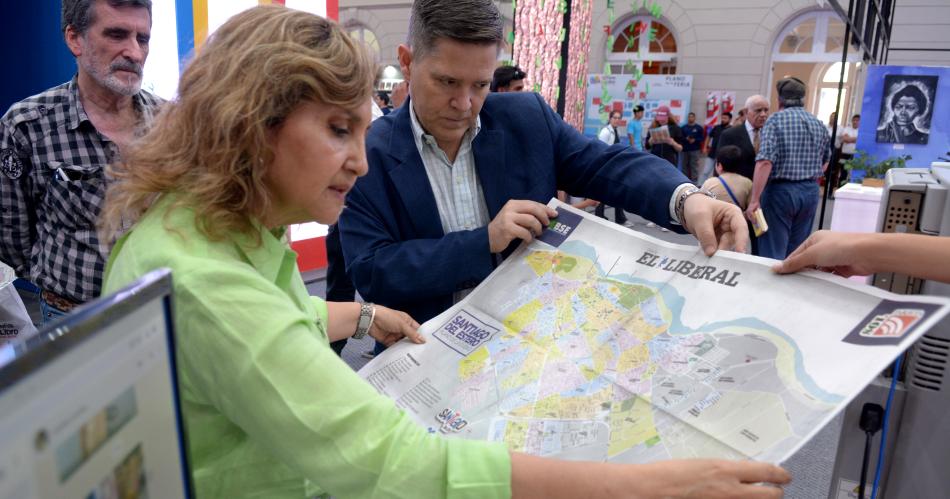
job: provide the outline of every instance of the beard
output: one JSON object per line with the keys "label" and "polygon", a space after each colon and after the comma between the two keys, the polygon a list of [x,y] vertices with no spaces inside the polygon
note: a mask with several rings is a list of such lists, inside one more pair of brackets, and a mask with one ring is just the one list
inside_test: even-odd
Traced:
{"label": "beard", "polygon": [[[130,97],[138,93],[141,88],[143,68],[141,64],[136,63],[125,60],[119,60],[112,63],[106,68],[99,67],[85,58],[80,58],[80,65],[84,71],[90,75],[92,79],[102,86],[117,94]],[[117,74],[118,71],[127,71],[136,75],[131,81],[126,78],[120,78]]]}

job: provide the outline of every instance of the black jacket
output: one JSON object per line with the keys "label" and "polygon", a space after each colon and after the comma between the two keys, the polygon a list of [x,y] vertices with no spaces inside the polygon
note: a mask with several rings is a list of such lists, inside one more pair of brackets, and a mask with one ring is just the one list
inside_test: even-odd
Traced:
{"label": "black jacket", "polygon": [[731,127],[723,131],[719,138],[717,146],[717,150],[721,150],[724,146],[733,145],[739,147],[742,153],[740,159],[740,164],[737,173],[753,180],[755,168],[755,151],[747,130],[744,124],[741,125]]}

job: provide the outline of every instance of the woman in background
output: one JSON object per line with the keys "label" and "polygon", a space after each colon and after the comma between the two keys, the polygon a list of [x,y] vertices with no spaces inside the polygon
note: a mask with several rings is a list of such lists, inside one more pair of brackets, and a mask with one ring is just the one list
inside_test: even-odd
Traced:
{"label": "woman in background", "polygon": [[[646,139],[650,152],[655,155],[665,159],[678,169],[678,155],[683,149],[682,143],[683,139],[683,134],[675,119],[671,114],[667,106],[660,106],[654,110],[654,118],[651,124]],[[656,130],[661,129],[666,126],[666,133],[662,134],[657,133]]]}
{"label": "woman in background", "polygon": [[104,290],[111,293],[154,268],[173,269],[180,392],[194,480],[199,498],[301,498],[330,494],[348,497],[779,497],[782,489],[757,484],[788,482],[787,472],[766,463],[693,460],[627,465],[557,461],[508,451],[503,443],[448,439],[427,432],[342,362],[328,344],[363,330],[387,344],[404,337],[423,342],[411,317],[388,309],[353,303],[327,303],[308,295],[291,251],[282,239],[286,225],[312,221],[334,223],[356,178],[368,172],[363,141],[369,124],[374,65],[369,55],[331,21],[278,6],[256,7],[234,16],[217,31],[182,75],[178,99],[168,105],[152,130],[114,170],[102,222],[102,233],[109,241],[128,223],[136,224],[115,244],[106,273]]}

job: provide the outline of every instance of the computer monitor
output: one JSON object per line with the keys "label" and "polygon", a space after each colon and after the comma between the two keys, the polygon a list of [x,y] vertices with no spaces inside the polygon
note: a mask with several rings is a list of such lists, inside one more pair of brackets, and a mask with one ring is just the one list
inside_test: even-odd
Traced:
{"label": "computer monitor", "polygon": [[166,269],[148,274],[125,289],[84,306],[43,330],[24,345],[0,349],[0,499],[193,498],[177,389],[171,309],[171,275]]}

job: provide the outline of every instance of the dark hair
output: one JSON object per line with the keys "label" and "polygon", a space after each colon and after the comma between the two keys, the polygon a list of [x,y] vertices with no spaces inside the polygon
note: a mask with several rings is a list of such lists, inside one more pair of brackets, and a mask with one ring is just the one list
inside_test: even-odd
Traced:
{"label": "dark hair", "polygon": [[75,31],[80,34],[85,34],[87,30],[95,21],[95,12],[94,8],[97,3],[104,2],[113,7],[139,7],[146,8],[149,14],[150,22],[152,14],[152,4],[151,0],[62,0],[62,30],[65,34],[67,27],[72,26]]}
{"label": "dark hair", "polygon": [[503,40],[503,24],[500,12],[492,0],[415,0],[411,8],[409,24],[408,44],[412,48],[414,57],[421,57],[431,51],[439,38],[448,38],[464,43],[494,45],[500,50]]}
{"label": "dark hair", "polygon": [[633,111],[634,113],[638,112],[642,112],[646,110],[645,109],[643,105],[637,104],[639,105],[634,106]]}
{"label": "dark hair", "polygon": [[890,104],[890,108],[893,109],[897,102],[904,97],[909,97],[913,98],[921,109],[920,108],[921,115],[926,112],[928,105],[927,99],[925,95],[917,85],[907,85],[892,96]]}
{"label": "dark hair", "polygon": [[856,118],[860,118],[861,116],[860,114],[856,114],[852,116],[852,120]]}
{"label": "dark hair", "polygon": [[730,119],[733,118],[733,114],[732,113],[728,111],[725,111],[721,113],[721,115],[725,115],[729,117]]}
{"label": "dark hair", "polygon": [[390,103],[390,100],[389,93],[381,90],[376,92],[378,96],[384,103],[387,107]]}
{"label": "dark hair", "polygon": [[619,115],[618,117],[622,118],[623,116],[623,115],[622,111],[614,110],[610,112],[609,117],[609,118],[613,118],[614,114]]}
{"label": "dark hair", "polygon": [[687,116],[693,116],[697,115],[693,112],[691,112],[687,114],[689,115]]}
{"label": "dark hair", "polygon": [[497,92],[500,87],[507,87],[511,85],[512,81],[518,80],[522,80],[526,77],[526,73],[518,66],[499,66],[494,72],[490,88],[491,92]]}
{"label": "dark hair", "polygon": [[731,145],[728,145],[718,148],[716,158],[717,163],[722,165],[724,172],[737,172],[739,168],[742,153],[740,148],[737,146]]}

